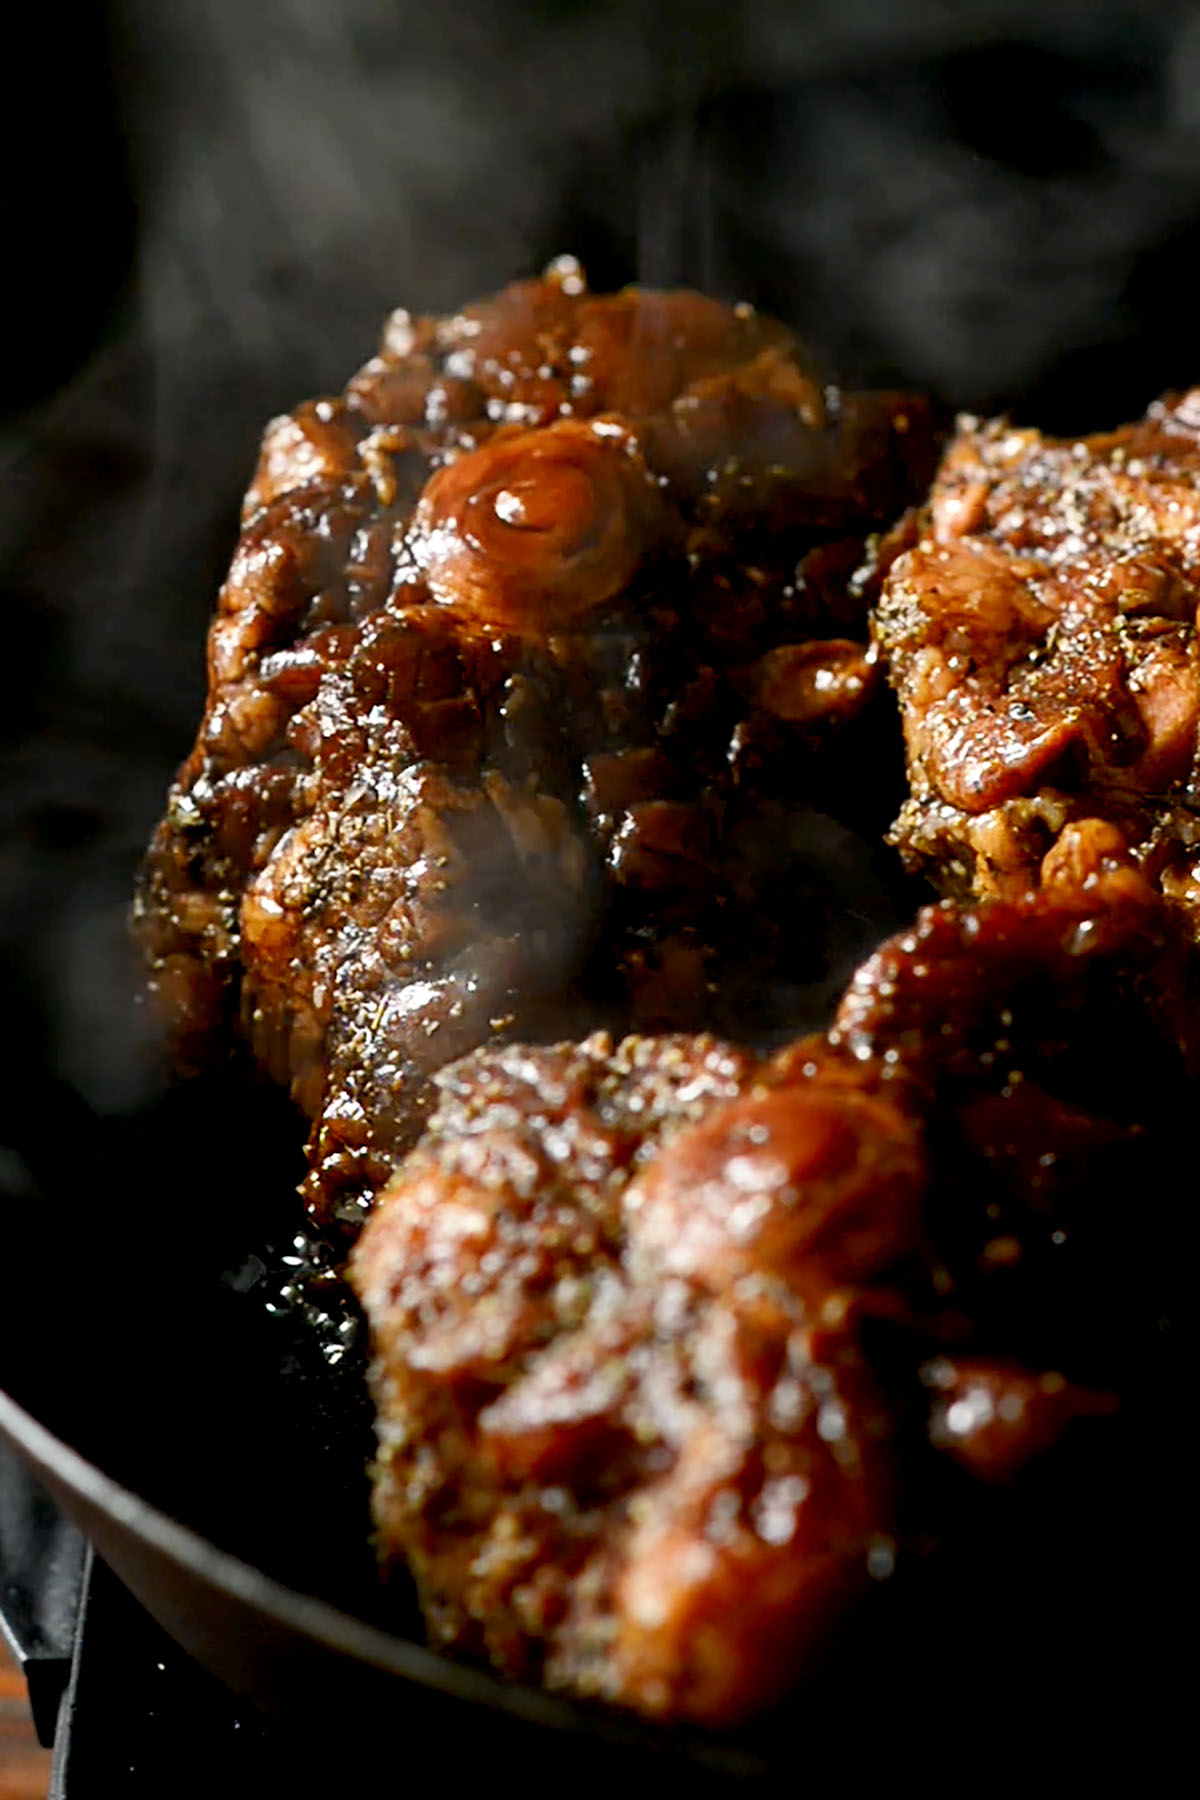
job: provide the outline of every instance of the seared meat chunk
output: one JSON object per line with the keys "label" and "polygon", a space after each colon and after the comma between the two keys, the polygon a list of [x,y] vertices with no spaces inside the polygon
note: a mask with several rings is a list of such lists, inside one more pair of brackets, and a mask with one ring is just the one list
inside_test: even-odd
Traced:
{"label": "seared meat chunk", "polygon": [[231,1018],[313,1121],[308,1199],[315,1212],[354,1220],[423,1121],[433,1069],[498,1034],[543,1037],[588,1027],[780,1030],[807,983],[829,979],[829,913],[811,846],[825,852],[830,815],[859,822],[889,801],[890,740],[865,624],[872,577],[864,541],[918,495],[932,467],[928,414],[913,398],[843,395],[816,382],[783,326],[686,292],[590,296],[577,266],[567,261],[449,320],[392,317],[381,350],[338,398],[307,405],[269,427],[210,639],[207,713],[151,849],[138,912],[154,983],[187,1061]]}
{"label": "seared meat chunk", "polygon": [[931,909],[862,967],[828,1036],[806,1038],[767,1062],[703,1036],[481,1049],[435,1077],[442,1098],[424,1137],[384,1190],[351,1259],[351,1277],[371,1323],[379,1445],[373,1504],[383,1560],[413,1570],[434,1642],[490,1659],[499,1669],[668,1719],[727,1725],[765,1708],[798,1678],[843,1612],[900,1553],[944,1524],[945,1483],[1003,1482],[1080,1417],[1105,1415],[1134,1368],[1143,1312],[1154,1336],[1158,1298],[1138,1300],[1135,1264],[1156,1235],[1154,1198],[1130,1221],[1130,1188],[1161,1190],[1194,1070],[1185,993],[1192,969],[1161,900],[1128,872],[1089,894]]}
{"label": "seared meat chunk", "polygon": [[434,1640],[484,1654],[505,1671],[634,1706],[650,1715],[727,1723],[765,1705],[783,1689],[837,1607],[867,1579],[867,1556],[893,1529],[892,1459],[885,1402],[843,1317],[842,1293],[915,1242],[923,1168],[917,1129],[889,1099],[834,1084],[781,1094],[753,1088],[754,1060],[711,1039],[594,1037],[575,1047],[481,1050],[438,1077],[444,1097],[425,1139],[385,1191],[354,1255],[353,1278],[373,1325],[380,1440],[374,1510],[385,1555],[404,1558],[417,1576]]}
{"label": "seared meat chunk", "polygon": [[1200,591],[1200,389],[1154,403],[1142,422],[1081,440],[1055,440],[996,421],[963,420],[935,481],[921,539],[892,565],[874,625],[903,708],[911,792],[894,829],[905,858],[954,895],[1014,894],[1058,872],[1074,883],[1126,859],[1200,921],[1197,845],[1200,828],[1200,673],[1195,620]]}
{"label": "seared meat chunk", "polygon": [[1058,885],[1011,902],[933,905],[865,962],[848,989],[828,1035],[835,1054],[908,1087],[922,1119],[933,1177],[924,1204],[924,1226],[938,1306],[971,1320],[974,1344],[1101,1389],[1129,1382],[1156,1326],[1163,1247],[1178,1236],[1178,1177],[1200,1064],[1196,955],[1177,915],[1138,874],[1124,868],[1097,876],[1081,891]]}

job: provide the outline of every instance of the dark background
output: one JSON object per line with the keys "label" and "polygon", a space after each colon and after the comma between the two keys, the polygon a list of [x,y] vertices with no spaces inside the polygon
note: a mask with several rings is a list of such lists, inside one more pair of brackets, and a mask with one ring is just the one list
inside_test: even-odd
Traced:
{"label": "dark background", "polygon": [[[0,993],[19,1075],[43,1068],[101,1113],[137,1107],[152,1076],[128,1023],[125,916],[132,869],[201,708],[203,629],[233,540],[236,507],[264,419],[304,395],[337,387],[369,352],[389,307],[449,308],[571,249],[585,260],[594,284],[687,282],[753,301],[801,325],[832,372],[848,380],[915,383],[951,406],[1001,410],[1065,431],[1113,423],[1200,374],[1194,322],[1200,258],[1200,15],[1162,0],[1019,4],[1012,0],[811,0],[811,4],[719,3],[373,0],[69,0],[9,18],[3,115],[7,328],[0,398],[0,585],[6,677],[0,709]],[[4,1104],[26,1114],[37,1098],[18,1080]]]}

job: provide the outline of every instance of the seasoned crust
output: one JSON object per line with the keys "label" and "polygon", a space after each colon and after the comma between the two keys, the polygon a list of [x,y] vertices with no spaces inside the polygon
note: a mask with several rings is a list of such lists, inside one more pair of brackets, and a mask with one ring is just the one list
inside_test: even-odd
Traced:
{"label": "seasoned crust", "polygon": [[[849,1333],[822,1329],[804,1308],[834,1277],[817,1263],[807,1285],[784,1282],[774,1234],[746,1231],[724,1175],[731,1154],[753,1157],[775,1100],[752,1089],[756,1060],[710,1039],[591,1039],[578,1046],[480,1051],[437,1078],[447,1094],[426,1137],[384,1193],[354,1255],[353,1278],[373,1325],[381,1442],[374,1508],[383,1549],[415,1570],[435,1641],[484,1654],[505,1670],[668,1716],[727,1723],[765,1704],[784,1687],[832,1608],[864,1581],[866,1551],[892,1522],[890,1434],[882,1399]],[[921,1163],[912,1128],[887,1100],[846,1091],[790,1109],[784,1129],[791,1162],[827,1180],[797,1226],[779,1189],[772,1209],[798,1263],[837,1210],[874,1184],[894,1197],[895,1233],[877,1227],[855,1262],[865,1276],[893,1236],[908,1236]]]}
{"label": "seasoned crust", "polygon": [[1200,680],[1195,623],[1200,580],[1200,390],[1160,400],[1134,425],[1079,440],[1053,440],[1004,422],[963,420],[934,483],[921,539],[892,566],[875,617],[875,631],[903,708],[911,793],[893,833],[906,858],[953,894],[1015,894],[1067,865],[1074,880],[1123,860],[1132,863],[1195,916]]}
{"label": "seasoned crust", "polygon": [[[314,1121],[307,1195],[314,1212],[353,1221],[425,1116],[432,1069],[495,1034],[552,1035],[590,1025],[778,1030],[799,986],[825,974],[826,910],[797,849],[816,814],[869,815],[888,785],[866,770],[889,743],[864,622],[872,575],[852,582],[867,537],[917,494],[931,464],[928,414],[908,397],[841,395],[815,382],[791,333],[754,313],[686,293],[590,295],[575,264],[568,261],[448,320],[391,318],[381,350],[336,398],[309,403],[269,426],[210,638],[207,712],[151,848],[137,913],[155,987],[184,1062],[202,1060],[232,1020]],[[844,740],[844,757],[819,754],[833,732]]]}

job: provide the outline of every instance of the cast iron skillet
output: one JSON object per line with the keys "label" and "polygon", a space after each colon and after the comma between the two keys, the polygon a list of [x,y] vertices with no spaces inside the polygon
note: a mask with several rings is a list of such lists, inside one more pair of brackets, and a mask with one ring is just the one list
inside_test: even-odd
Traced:
{"label": "cast iron skillet", "polygon": [[765,1720],[730,1737],[658,1730],[505,1683],[422,1648],[419,1618],[406,1596],[380,1594],[368,1540],[365,1469],[371,1444],[361,1341],[307,1252],[297,1264],[299,1125],[286,1099],[242,1066],[158,1093],[132,1116],[98,1118],[32,1059],[6,1091],[9,1188],[4,1235],[6,1272],[0,1350],[0,1429],[149,1612],[209,1670],[357,1782],[391,1770],[405,1742],[435,1750],[448,1777],[485,1778],[504,1757],[538,1777],[634,1781],[673,1769],[693,1787],[792,1786],[801,1773],[840,1779],[936,1766],[944,1773],[1059,1763],[1077,1780],[1090,1756],[1107,1767],[1123,1742],[1163,1743],[1183,1665],[1172,1658],[1191,1564],[1176,1410],[1185,1396],[1167,1331],[1161,1371],[1116,1419],[1078,1434],[997,1496],[951,1495],[948,1533],[934,1554],[908,1553],[830,1648],[819,1670]]}
{"label": "cast iron skillet", "polygon": [[[370,1437],[352,1364],[340,1381],[293,1315],[273,1319],[263,1303],[294,1225],[297,1124],[278,1097],[233,1080],[156,1096],[132,1115],[95,1119],[63,1079],[50,1025],[10,981],[10,942],[42,1004],[48,969],[69,964],[54,915],[95,872],[74,835],[115,832],[116,861],[99,890],[118,904],[202,700],[196,646],[226,560],[244,460],[268,411],[343,376],[402,287],[392,245],[415,233],[410,272],[441,269],[427,304],[498,286],[515,251],[508,209],[488,225],[453,159],[421,212],[387,164],[361,257],[330,267],[290,244],[242,158],[224,155],[232,118],[219,58],[175,58],[189,105],[130,57],[106,111],[104,58],[80,20],[64,34],[50,48],[61,127],[79,143],[79,180],[107,183],[64,234],[51,164],[23,169],[26,264],[70,277],[23,281],[18,382],[48,399],[83,331],[102,332],[133,236],[129,176],[112,146],[130,136],[144,188],[174,179],[139,221],[138,263],[154,294],[182,293],[188,332],[162,367],[144,320],[124,375],[108,347],[67,430],[53,409],[33,469],[14,484],[13,576],[5,594],[6,685],[0,738],[20,749],[27,790],[3,816],[3,898],[15,866],[25,894],[4,917],[0,1005],[9,1068],[0,1084],[0,1388],[0,1424],[154,1614],[221,1677],[342,1757],[398,1767],[407,1737],[436,1744],[453,1772],[513,1750],[529,1773],[656,1769],[799,1789],[823,1761],[852,1789],[866,1769],[906,1758],[936,1786],[976,1791],[1006,1748],[1034,1787],[1050,1782],[1049,1738],[1077,1789],[1090,1750],[1107,1773],[1122,1729],[1139,1734],[1143,1777],[1165,1751],[1186,1663],[1173,1655],[1194,1560],[1182,1469],[1192,1413],[1184,1352],[1165,1331],[1161,1390],[995,1503],[964,1508],[959,1535],[879,1588],[862,1621],[786,1708],[732,1746],[648,1731],[513,1689],[423,1652],[412,1611],[382,1609],[366,1544],[364,1464]],[[1168,100],[1192,63],[1167,8],[1074,8],[1033,31],[1029,8],[989,7],[990,22],[928,32],[897,15],[876,46],[854,11],[777,68],[730,54],[728,105],[695,142],[721,180],[674,194],[703,254],[671,233],[646,245],[627,118],[542,160],[560,197],[516,262],[530,268],[569,245],[581,251],[598,287],[641,274],[673,281],[719,274],[824,342],[848,373],[933,387],[953,401],[993,410],[1021,395],[1021,415],[1071,431],[1130,415],[1188,366],[1195,334],[1186,296],[1196,243],[1191,117]],[[641,146],[676,145],[694,50],[664,13],[663,66],[672,108]],[[315,141],[377,152],[370,106],[338,114],[335,83]],[[936,270],[943,304],[929,305],[929,281],[867,280],[861,245],[879,233],[887,271]],[[378,50],[411,80],[423,51],[392,9]],[[284,325],[247,354],[225,318],[254,320],[277,291]],[[963,251],[962,231],[976,218],[1004,225],[996,268]],[[716,68],[736,46],[737,6],[713,9]],[[204,282],[193,293],[191,221],[203,214]],[[957,204],[932,208],[924,170],[947,182]],[[175,408],[146,400],[151,364]],[[509,32],[512,68],[527,63],[531,43]],[[101,936],[83,960],[95,972],[112,952]],[[207,205],[222,170],[235,206]],[[465,42],[457,10],[446,15],[455,57]],[[271,92],[289,92],[270,43]],[[300,111],[281,101],[275,115],[289,133]],[[506,73],[482,73],[503,106]]]}

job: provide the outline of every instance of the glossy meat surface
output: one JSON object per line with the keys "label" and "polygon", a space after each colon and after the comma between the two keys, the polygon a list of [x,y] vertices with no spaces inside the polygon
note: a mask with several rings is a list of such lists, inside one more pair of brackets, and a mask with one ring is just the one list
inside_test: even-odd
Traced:
{"label": "glossy meat surface", "polygon": [[767,1061],[701,1036],[482,1049],[439,1074],[440,1104],[423,1139],[384,1191],[354,1253],[350,1273],[372,1327],[379,1442],[374,1511],[383,1558],[414,1571],[434,1642],[487,1658],[500,1669],[671,1720],[728,1725],[765,1709],[804,1673],[847,1608],[986,1486],[1008,1481],[1078,1419],[1103,1418],[1135,1370],[1146,1316],[1153,1336],[1157,1307],[1138,1274],[1160,1217],[1153,1197],[1131,1228],[1129,1193],[1162,1194],[1193,1078],[1192,965],[1160,900],[1134,876],[1080,893],[930,910],[862,966],[827,1037],[808,1037]]}
{"label": "glossy meat surface", "polygon": [[[373,1327],[381,1424],[375,1519],[388,1556],[402,1556],[417,1575],[434,1641],[483,1654],[508,1672],[636,1707],[649,1715],[728,1723],[766,1704],[789,1683],[831,1614],[865,1582],[872,1546],[886,1552],[894,1522],[890,1427],[882,1396],[839,1309],[843,1283],[868,1277],[914,1238],[922,1161],[914,1127],[885,1099],[844,1088],[788,1100],[752,1090],[753,1059],[709,1039],[608,1040],[600,1035],[577,1047],[480,1051],[440,1077],[444,1098],[427,1137],[381,1199],[355,1254],[354,1279]],[[872,1219],[847,1248],[839,1225],[860,1219],[867,1200]],[[804,1206],[791,1208],[790,1183],[805,1182]]]}
{"label": "glossy meat surface", "polygon": [[1058,875],[1077,883],[1101,868],[1129,861],[1196,918],[1200,902],[1196,858],[1200,788],[1200,683],[1195,617],[1200,592],[1200,389],[1156,402],[1136,425],[1081,440],[1055,440],[999,422],[962,421],[936,479],[919,542],[894,563],[874,627],[903,708],[911,791],[894,836],[908,860],[953,894],[1011,894]]}
{"label": "glossy meat surface", "polygon": [[269,426],[210,639],[207,711],[150,852],[138,913],[154,987],[186,1061],[199,1059],[232,1021],[313,1120],[308,1201],[317,1215],[354,1221],[424,1119],[432,1070],[492,1037],[709,1027],[766,1037],[792,1023],[797,997],[839,959],[829,889],[831,820],[869,821],[888,798],[891,737],[865,629],[872,576],[864,541],[920,493],[932,465],[925,408],[907,397],[841,395],[815,381],[789,332],[756,314],[686,293],[589,294],[577,266],[566,261],[448,320],[391,318],[381,350],[337,398],[306,405]]}

